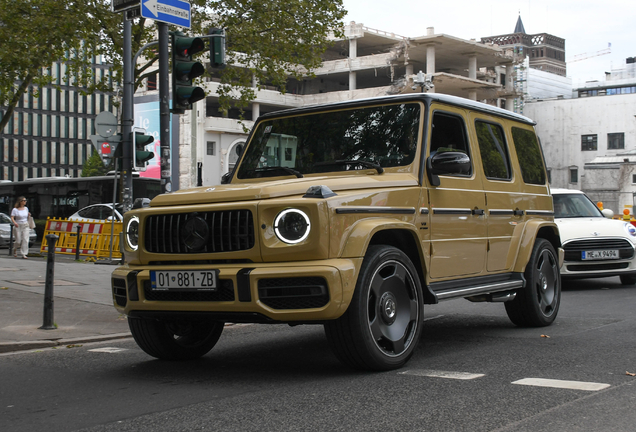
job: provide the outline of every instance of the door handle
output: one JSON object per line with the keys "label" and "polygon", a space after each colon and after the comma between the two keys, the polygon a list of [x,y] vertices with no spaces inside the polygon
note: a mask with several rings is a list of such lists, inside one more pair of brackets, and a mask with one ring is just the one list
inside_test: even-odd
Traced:
{"label": "door handle", "polygon": [[484,213],[486,212],[482,209],[473,209],[472,212],[473,215],[478,215],[478,216],[486,214]]}
{"label": "door handle", "polygon": [[524,215],[524,211],[522,210],[515,210],[514,209],[513,214],[517,216],[522,216]]}

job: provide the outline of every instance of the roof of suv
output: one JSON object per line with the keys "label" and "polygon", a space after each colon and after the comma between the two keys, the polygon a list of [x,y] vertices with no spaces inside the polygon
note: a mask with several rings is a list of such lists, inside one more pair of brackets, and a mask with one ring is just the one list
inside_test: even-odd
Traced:
{"label": "roof of suv", "polygon": [[302,114],[320,110],[326,107],[354,107],[377,102],[389,103],[402,101],[417,100],[423,101],[427,104],[431,102],[436,101],[471,109],[511,119],[532,125],[537,124],[532,120],[519,114],[494,106],[463,98],[444,94],[428,93],[409,93],[411,94],[391,95],[321,104],[309,105],[299,108],[295,108],[263,114],[260,118],[264,119],[293,114]]}

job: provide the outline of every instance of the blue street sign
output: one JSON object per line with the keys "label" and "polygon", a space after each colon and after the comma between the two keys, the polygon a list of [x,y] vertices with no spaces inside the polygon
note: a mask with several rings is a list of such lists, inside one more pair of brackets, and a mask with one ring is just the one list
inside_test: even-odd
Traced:
{"label": "blue street sign", "polygon": [[178,0],[142,0],[141,9],[141,16],[145,18],[151,19],[183,27],[190,28],[191,26],[191,17],[190,15],[191,7],[190,2]]}

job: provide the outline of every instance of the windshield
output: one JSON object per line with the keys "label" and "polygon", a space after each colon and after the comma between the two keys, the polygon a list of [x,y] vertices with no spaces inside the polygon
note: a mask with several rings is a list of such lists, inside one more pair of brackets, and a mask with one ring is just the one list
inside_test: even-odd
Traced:
{"label": "windshield", "polygon": [[241,179],[280,176],[292,176],[301,177],[307,174],[342,171],[374,169],[380,175],[384,168],[410,165],[414,159],[417,147],[420,113],[420,104],[414,103],[382,106],[368,107],[303,115],[263,121],[258,124],[238,170],[237,177]]}
{"label": "windshield", "polygon": [[11,222],[11,221],[10,217],[3,213],[0,213],[0,223],[3,224],[10,224]]}
{"label": "windshield", "polygon": [[586,195],[582,194],[554,194],[553,197],[555,218],[591,217],[603,217],[603,215],[600,211]]}

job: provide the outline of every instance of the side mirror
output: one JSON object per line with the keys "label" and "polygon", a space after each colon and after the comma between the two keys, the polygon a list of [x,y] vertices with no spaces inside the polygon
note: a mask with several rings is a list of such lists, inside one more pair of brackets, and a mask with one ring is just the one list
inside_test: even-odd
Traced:
{"label": "side mirror", "polygon": [[148,198],[136,198],[134,202],[132,208],[135,209],[146,207],[149,207],[150,205],[150,201],[152,201]]}
{"label": "side mirror", "polygon": [[[471,162],[469,157],[466,153],[450,151],[448,152],[438,152],[428,158],[427,163],[427,168],[429,179],[434,178],[439,175],[469,175],[471,171]],[[436,185],[434,181],[431,181],[431,184]],[[438,178],[436,182],[440,182]]]}
{"label": "side mirror", "polygon": [[614,213],[612,210],[608,209],[603,209],[601,212],[606,218],[611,219],[614,217]]}

